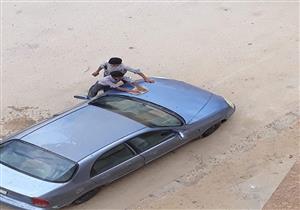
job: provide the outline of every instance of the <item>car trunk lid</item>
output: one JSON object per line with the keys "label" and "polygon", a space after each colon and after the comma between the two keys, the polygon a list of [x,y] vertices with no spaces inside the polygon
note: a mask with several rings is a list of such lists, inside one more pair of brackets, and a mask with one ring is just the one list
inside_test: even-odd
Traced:
{"label": "car trunk lid", "polygon": [[1,177],[0,184],[0,192],[1,194],[12,198],[18,200],[28,203],[31,203],[31,198],[36,197],[41,197],[47,193],[63,185],[63,183],[56,183],[44,181],[30,176],[8,167],[0,163],[0,173]]}

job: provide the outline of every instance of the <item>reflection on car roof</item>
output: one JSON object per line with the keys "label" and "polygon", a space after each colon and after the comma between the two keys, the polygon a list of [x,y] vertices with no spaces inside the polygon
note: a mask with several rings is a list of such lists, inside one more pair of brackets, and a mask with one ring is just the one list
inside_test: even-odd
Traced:
{"label": "reflection on car roof", "polygon": [[23,140],[41,147],[61,155],[75,161],[79,160],[99,149],[104,147],[121,138],[144,128],[146,126],[121,115],[112,112],[92,105],[88,105],[50,123],[38,129],[22,138]]}

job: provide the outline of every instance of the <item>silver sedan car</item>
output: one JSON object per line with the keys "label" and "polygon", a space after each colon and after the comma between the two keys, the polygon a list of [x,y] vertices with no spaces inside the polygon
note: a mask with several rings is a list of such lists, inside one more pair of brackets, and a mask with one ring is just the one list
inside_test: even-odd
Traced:
{"label": "silver sedan car", "polygon": [[199,137],[205,137],[211,134],[234,113],[235,107],[232,103],[220,96],[180,81],[161,78],[154,78],[156,82],[151,84],[140,81],[141,85],[147,88],[149,92],[139,95],[133,95],[115,90],[111,90],[93,99],[85,101],[72,109],[7,138],[0,145],[1,162],[0,167],[1,178],[0,185],[0,201],[8,205],[23,209],[56,209],[72,204],[79,204],[86,201],[96,194],[99,187],[109,183],[137,169],[167,153]]}

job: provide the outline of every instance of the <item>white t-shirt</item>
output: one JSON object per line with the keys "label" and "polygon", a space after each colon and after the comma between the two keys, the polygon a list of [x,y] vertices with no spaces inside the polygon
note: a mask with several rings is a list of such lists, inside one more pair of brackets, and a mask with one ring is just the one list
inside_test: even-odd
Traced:
{"label": "white t-shirt", "polygon": [[[110,75],[108,76],[106,76],[102,78],[99,81],[98,79],[98,84],[105,86],[110,86],[111,88],[115,88],[119,86],[117,83],[120,82],[116,80]],[[130,78],[126,77],[123,77],[121,81],[127,82],[131,82]]]}
{"label": "white t-shirt", "polygon": [[122,64],[115,66],[111,64],[108,63],[108,62],[104,62],[106,63],[101,64],[98,69],[104,69],[104,76],[106,76],[110,75],[111,72],[115,71],[119,71],[123,73],[124,74],[126,74],[127,71],[134,73],[134,74],[141,73],[140,69],[137,69],[126,66],[123,64]]}

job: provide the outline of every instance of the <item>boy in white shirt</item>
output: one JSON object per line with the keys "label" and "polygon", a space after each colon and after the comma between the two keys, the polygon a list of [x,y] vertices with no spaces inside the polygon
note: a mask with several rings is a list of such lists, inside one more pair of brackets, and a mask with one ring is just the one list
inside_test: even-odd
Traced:
{"label": "boy in white shirt", "polygon": [[104,70],[104,77],[110,75],[111,72],[118,71],[122,72],[125,75],[127,71],[137,74],[143,78],[145,82],[152,83],[154,83],[154,80],[149,78],[144,74],[142,73],[140,69],[130,68],[132,67],[127,66],[122,63],[122,59],[117,57],[113,57],[109,59],[109,61],[102,64],[99,67],[96,71],[92,73],[93,76],[97,76],[102,69]]}
{"label": "boy in white shirt", "polygon": [[119,87],[117,84],[118,82],[123,81],[123,82],[135,87],[135,86],[139,87],[137,85],[131,82],[130,78],[124,77],[124,73],[123,73],[119,71],[114,71],[109,74],[111,75],[106,76],[99,80],[92,86],[90,88],[88,92],[88,98],[90,98],[95,97],[100,90],[103,90],[104,92],[110,89],[115,89],[126,92],[135,94],[140,92],[137,90],[132,90],[127,88]]}

